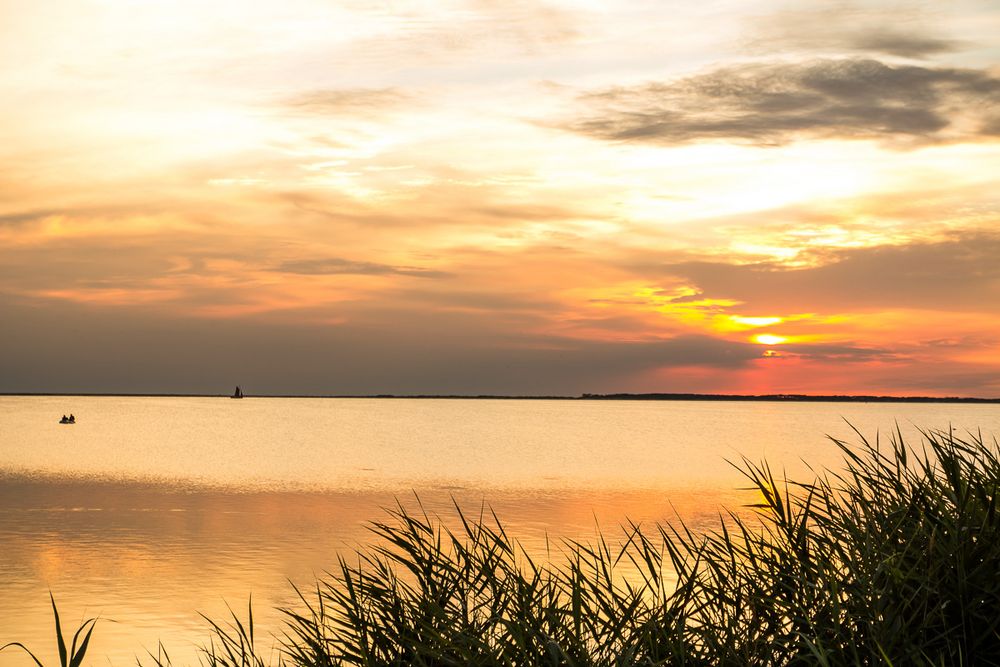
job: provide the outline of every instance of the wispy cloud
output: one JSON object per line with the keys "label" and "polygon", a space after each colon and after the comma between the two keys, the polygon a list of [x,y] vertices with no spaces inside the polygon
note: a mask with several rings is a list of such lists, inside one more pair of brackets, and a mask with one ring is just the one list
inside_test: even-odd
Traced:
{"label": "wispy cloud", "polygon": [[955,41],[927,35],[913,34],[891,29],[875,29],[871,30],[863,30],[849,38],[848,45],[856,50],[878,52],[912,58],[926,58],[934,55],[955,51],[962,47],[960,43]]}
{"label": "wispy cloud", "polygon": [[747,50],[756,53],[770,53],[790,51],[881,54],[914,59],[924,59],[957,51],[969,45],[964,41],[951,38],[932,28],[933,17],[927,16],[926,7],[912,3],[890,9],[869,4],[863,7],[847,2],[834,2],[803,6],[778,12],[748,21],[751,36],[747,40]]}
{"label": "wispy cloud", "polygon": [[450,276],[447,272],[409,266],[397,266],[366,261],[354,261],[333,257],[313,259],[305,259],[286,261],[271,269],[276,272],[309,275],[397,275],[424,278],[440,278]]}
{"label": "wispy cloud", "polygon": [[397,88],[345,88],[343,89],[321,89],[302,92],[281,101],[281,106],[289,110],[305,113],[322,115],[357,114],[367,114],[384,112],[405,104],[413,104],[414,95]]}

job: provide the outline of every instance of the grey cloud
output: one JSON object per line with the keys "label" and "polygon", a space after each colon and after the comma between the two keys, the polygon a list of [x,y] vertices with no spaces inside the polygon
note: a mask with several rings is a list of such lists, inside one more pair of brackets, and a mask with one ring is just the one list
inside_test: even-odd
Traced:
{"label": "grey cloud", "polygon": [[938,338],[922,341],[921,345],[931,348],[962,350],[966,350],[981,349],[991,347],[996,347],[1000,342],[1000,338],[985,336],[967,336]]}
{"label": "grey cloud", "polygon": [[882,29],[859,32],[847,37],[847,43],[857,50],[879,52],[911,58],[922,58],[932,55],[960,50],[961,44],[957,41],[939,38],[928,35],[906,33],[890,29]]}
{"label": "grey cloud", "polygon": [[954,236],[941,242],[826,251],[821,265],[807,268],[789,268],[769,261],[741,265],[710,261],[691,261],[636,268],[640,271],[685,278],[704,292],[707,297],[737,299],[753,307],[786,312],[818,312],[904,308],[924,308],[937,310],[1000,313],[1000,235],[980,233]]}
{"label": "grey cloud", "polygon": [[107,285],[111,286],[136,285],[170,272],[171,264],[163,252],[137,241],[118,241],[114,243],[89,243],[66,240],[43,245],[21,248],[14,252],[0,252],[0,289],[13,290],[63,289],[72,287]]}
{"label": "grey cloud", "polygon": [[[498,320],[519,313],[547,314],[559,309],[559,303],[544,293],[508,290],[502,291],[478,289],[470,285],[458,285],[454,280],[439,286],[437,290],[430,289],[429,285],[423,284],[414,289],[399,289],[395,291],[396,296],[410,303],[433,307],[435,310],[446,309],[489,312],[493,319]],[[386,324],[390,323],[393,312],[386,313]]]}
{"label": "grey cloud", "polygon": [[906,356],[899,352],[883,348],[877,348],[860,345],[841,344],[837,345],[815,343],[805,344],[781,344],[780,353],[791,353],[797,356],[817,360],[844,362],[897,361],[904,360]]}
{"label": "grey cloud", "polygon": [[0,214],[0,227],[19,227],[31,223],[36,222],[40,219],[61,213],[58,209],[34,210],[24,212]]}
{"label": "grey cloud", "polygon": [[1000,79],[982,70],[893,65],[870,59],[841,59],[791,63],[761,63],[719,68],[711,72],[675,81],[593,92],[579,99],[594,110],[567,124],[569,130],[601,139],[672,145],[704,140],[738,141],[762,145],[778,145],[800,138],[875,139],[899,144],[966,139],[976,136],[996,136],[1000,105]]}
{"label": "grey cloud", "polygon": [[371,262],[353,261],[340,258],[330,257],[326,258],[288,261],[270,269],[276,272],[306,275],[399,275],[426,278],[442,278],[451,275],[446,272],[407,266],[396,266]]}
{"label": "grey cloud", "polygon": [[965,366],[950,363],[937,365],[924,366],[915,373],[904,375],[897,373],[886,379],[900,387],[918,391],[946,392],[952,395],[991,397],[1000,397],[1000,377],[994,369],[985,369],[972,365]]}
{"label": "grey cloud", "polygon": [[857,7],[850,3],[825,3],[816,6],[804,5],[798,9],[779,12],[751,21],[749,29],[753,36],[747,43],[747,50],[757,53],[769,53],[793,50],[820,52],[858,52],[889,55],[918,59],[959,50],[965,45],[961,42],[936,34],[928,25],[928,19],[922,16],[918,7],[898,8],[894,11]]}
{"label": "grey cloud", "polygon": [[513,220],[518,221],[558,221],[571,219],[577,212],[567,207],[540,204],[530,205],[513,204],[505,205],[494,204],[490,205],[474,206],[470,207],[470,213],[482,216],[488,219],[495,219],[501,221]]}
{"label": "grey cloud", "polygon": [[679,304],[696,302],[705,298],[703,294],[699,293],[700,294],[687,295],[675,297],[670,299],[670,303],[677,303]]}
{"label": "grey cloud", "polygon": [[87,206],[34,208],[0,213],[0,227],[21,227],[39,223],[45,219],[53,216],[80,217],[89,215],[100,216],[121,216],[133,214],[143,214],[148,215],[153,212],[160,212],[157,202],[147,202],[144,206],[138,207],[122,204],[108,204],[97,206]]}
{"label": "grey cloud", "polygon": [[1000,136],[1000,111],[983,120],[982,131],[985,134],[995,136]]}

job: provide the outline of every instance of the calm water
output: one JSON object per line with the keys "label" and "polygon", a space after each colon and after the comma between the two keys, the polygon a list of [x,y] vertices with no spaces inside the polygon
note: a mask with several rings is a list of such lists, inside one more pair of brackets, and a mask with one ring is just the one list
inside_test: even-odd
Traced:
{"label": "calm water", "polygon": [[[699,528],[714,525],[719,508],[747,501],[740,476],[725,460],[766,458],[792,475],[804,475],[807,466],[836,466],[841,459],[824,434],[853,440],[846,418],[869,436],[899,426],[916,439],[915,427],[973,429],[1000,434],[1000,405],[964,405],[291,399],[0,397],[0,643],[23,640],[45,659],[55,654],[47,592],[52,590],[68,625],[95,614],[116,621],[99,625],[91,652],[92,664],[134,664],[134,657],[161,640],[180,664],[193,658],[194,644],[207,636],[198,612],[221,619],[228,603],[242,610],[252,593],[256,618],[266,628],[275,628],[274,607],[296,603],[288,580],[305,586],[335,564],[335,557],[367,541],[365,525],[398,497],[412,506],[414,490],[430,510],[452,518],[451,497],[473,512],[488,502],[530,549],[542,550],[546,540],[592,538],[598,524],[611,535],[627,517],[641,521],[668,520],[678,515]],[[23,657],[0,653],[0,666],[29,664]],[[60,415],[74,412],[76,425],[58,425]]]}

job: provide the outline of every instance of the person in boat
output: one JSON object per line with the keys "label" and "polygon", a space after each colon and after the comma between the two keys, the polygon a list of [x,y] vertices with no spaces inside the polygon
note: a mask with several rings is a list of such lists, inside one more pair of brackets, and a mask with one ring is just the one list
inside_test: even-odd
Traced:
{"label": "person in boat", "polygon": [[75,423],[75,416],[71,413],[69,416],[69,422],[71,423]]}
{"label": "person in boat", "polygon": [[68,423],[69,421],[68,417],[64,414],[61,419],[60,422],[61,423]]}

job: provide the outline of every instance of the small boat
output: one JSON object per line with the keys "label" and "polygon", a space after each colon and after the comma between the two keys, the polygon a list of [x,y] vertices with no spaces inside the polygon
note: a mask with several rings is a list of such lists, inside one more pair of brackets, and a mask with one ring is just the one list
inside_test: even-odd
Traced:
{"label": "small boat", "polygon": [[62,424],[75,424],[76,420],[75,421],[75,416],[71,414],[69,417],[63,415],[59,423]]}
{"label": "small boat", "polygon": [[245,396],[244,395],[239,386],[236,386],[236,388],[234,394],[229,398],[237,399],[241,399]]}

